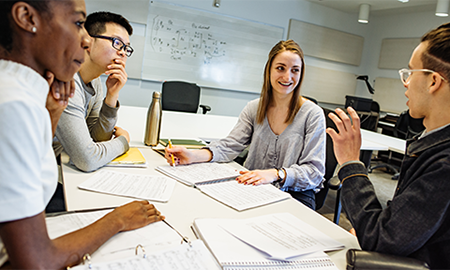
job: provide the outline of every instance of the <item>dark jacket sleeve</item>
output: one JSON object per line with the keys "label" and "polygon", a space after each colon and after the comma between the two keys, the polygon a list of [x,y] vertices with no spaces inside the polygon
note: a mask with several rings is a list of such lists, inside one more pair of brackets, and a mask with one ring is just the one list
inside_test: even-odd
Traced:
{"label": "dark jacket sleeve", "polygon": [[450,164],[443,162],[434,162],[424,170],[419,172],[401,187],[401,192],[397,192],[390,204],[386,208],[382,208],[377,198],[372,184],[367,176],[351,176],[360,174],[367,175],[366,169],[360,164],[350,164],[340,169],[339,176],[341,180],[347,178],[343,183],[342,190],[342,204],[347,215],[356,232],[361,248],[365,250],[374,251],[404,256],[408,256],[430,242],[437,240],[432,237],[445,221],[443,217],[448,209],[448,195],[450,191],[448,181],[443,181],[442,175],[450,175]]}

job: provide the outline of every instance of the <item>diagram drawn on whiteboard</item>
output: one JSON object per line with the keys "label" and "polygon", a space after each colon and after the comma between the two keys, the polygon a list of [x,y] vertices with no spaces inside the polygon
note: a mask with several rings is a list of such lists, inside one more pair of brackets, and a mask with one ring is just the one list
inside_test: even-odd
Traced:
{"label": "diagram drawn on whiteboard", "polygon": [[210,30],[212,26],[193,23],[187,26],[179,26],[175,25],[173,20],[169,18],[165,18],[161,16],[154,16],[151,32],[152,49],[157,52],[170,54],[172,60],[180,60],[191,57],[203,57],[203,64],[210,64],[212,59],[216,57],[222,57],[226,56],[226,48],[227,42],[222,40],[216,39],[213,34],[206,32]]}

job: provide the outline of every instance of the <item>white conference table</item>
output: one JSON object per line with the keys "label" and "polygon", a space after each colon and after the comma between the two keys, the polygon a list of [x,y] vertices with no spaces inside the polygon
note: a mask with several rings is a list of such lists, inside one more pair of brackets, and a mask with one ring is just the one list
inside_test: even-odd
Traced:
{"label": "white conference table", "polygon": [[[168,222],[184,235],[191,239],[196,238],[190,227],[195,218],[215,217],[222,218],[247,218],[275,213],[288,212],[292,214],[326,234],[345,245],[345,249],[328,253],[333,261],[339,269],[345,269],[346,265],[345,253],[350,248],[360,248],[356,238],[345,230],[294,199],[290,199],[260,207],[239,212],[205,195],[196,189],[177,182],[171,198],[167,203],[152,202],[165,217]],[[163,112],[162,136],[174,137],[178,134],[183,134],[183,137],[199,137],[218,138],[223,137],[223,132],[228,133],[230,128],[235,124],[237,118],[167,112]],[[134,200],[129,198],[92,192],[78,189],[77,186],[95,173],[83,173],[67,163],[67,157],[63,158],[64,188],[67,210],[70,211],[105,208],[118,206]],[[146,117],[139,114],[140,108],[135,108],[122,106],[120,110],[120,120],[118,125],[128,130],[132,138],[132,144],[139,147],[149,164],[148,168],[101,168],[100,170],[113,170],[135,174],[159,175],[154,167],[167,164],[163,157],[142,143],[143,134],[139,135],[143,128],[136,127],[140,125],[145,126]]]}
{"label": "white conference table", "polygon": [[[237,117],[204,114],[185,113],[169,111],[163,111],[162,116],[160,138],[195,138],[216,139],[225,138],[238,121]],[[126,106],[121,106],[118,115],[118,119],[117,126],[121,127],[128,131],[131,137],[130,145],[136,147],[145,146],[144,142],[146,120],[147,118],[147,108]]]}
{"label": "white conference table", "polygon": [[[235,125],[237,123],[238,117],[203,114],[184,113],[169,111],[163,111],[160,138],[182,138],[178,134],[182,134],[183,138],[193,138],[220,139],[226,137]],[[144,138],[147,113],[147,108],[127,106],[121,106],[117,116],[119,116],[117,126],[122,127],[130,133],[131,137],[130,146],[137,147],[145,146],[143,142]],[[377,134],[369,136],[363,136],[361,150],[389,150],[389,146],[386,144],[379,143],[373,138]],[[371,138],[366,140],[365,137]]]}
{"label": "white conference table", "polygon": [[[406,147],[406,140],[401,139],[367,130],[361,129],[362,140],[366,142],[372,142],[377,144],[386,146],[388,150],[399,153],[404,154]],[[385,150],[383,149],[377,149],[380,150]]]}

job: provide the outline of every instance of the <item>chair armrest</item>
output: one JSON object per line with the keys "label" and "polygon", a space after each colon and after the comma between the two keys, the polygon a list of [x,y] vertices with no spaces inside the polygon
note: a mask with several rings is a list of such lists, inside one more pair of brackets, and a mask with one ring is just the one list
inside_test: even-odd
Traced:
{"label": "chair armrest", "polygon": [[202,113],[205,114],[210,111],[211,111],[211,107],[207,105],[199,105],[202,109]]}
{"label": "chair armrest", "polygon": [[363,269],[367,270],[374,269],[408,270],[422,270],[429,269],[428,264],[419,260],[412,258],[404,257],[393,255],[380,253],[371,251],[366,251],[353,249],[349,249],[346,254],[347,266],[346,270],[354,270]]}
{"label": "chair armrest", "polygon": [[340,190],[340,189],[342,186],[342,184],[340,180],[337,176],[330,178],[329,182],[328,180],[328,185],[330,189],[335,190]]}

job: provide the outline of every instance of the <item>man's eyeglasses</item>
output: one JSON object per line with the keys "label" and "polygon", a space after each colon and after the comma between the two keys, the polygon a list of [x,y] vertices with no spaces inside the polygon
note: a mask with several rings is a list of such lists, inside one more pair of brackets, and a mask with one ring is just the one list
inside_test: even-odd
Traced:
{"label": "man's eyeglasses", "polygon": [[[427,69],[411,69],[413,70],[407,69],[402,69],[398,71],[401,79],[404,84],[407,84],[409,79],[413,72],[424,72],[435,73],[435,71]],[[444,77],[440,75],[440,76],[443,80],[447,82],[447,81]]]}
{"label": "man's eyeglasses", "polygon": [[121,40],[117,38],[99,35],[94,35],[90,37],[96,38],[100,38],[110,40],[112,41],[112,47],[117,50],[119,51],[123,49],[127,57],[130,57],[134,51],[134,50],[131,46],[127,45]]}

